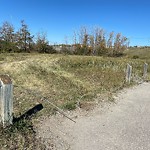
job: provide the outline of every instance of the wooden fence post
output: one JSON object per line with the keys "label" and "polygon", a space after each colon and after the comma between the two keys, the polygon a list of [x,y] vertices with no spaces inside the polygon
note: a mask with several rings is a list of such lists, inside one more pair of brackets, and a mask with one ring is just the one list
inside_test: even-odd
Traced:
{"label": "wooden fence post", "polygon": [[7,75],[0,75],[0,122],[4,125],[2,126],[6,126],[12,124],[13,118],[13,113],[12,115],[13,109],[13,87],[12,82],[9,76]]}
{"label": "wooden fence post", "polygon": [[132,72],[132,65],[131,67],[128,63],[127,65],[126,76],[126,82],[129,82],[130,84]]}
{"label": "wooden fence post", "polygon": [[148,64],[146,62],[144,65],[144,70],[143,74],[144,80],[147,76]]}

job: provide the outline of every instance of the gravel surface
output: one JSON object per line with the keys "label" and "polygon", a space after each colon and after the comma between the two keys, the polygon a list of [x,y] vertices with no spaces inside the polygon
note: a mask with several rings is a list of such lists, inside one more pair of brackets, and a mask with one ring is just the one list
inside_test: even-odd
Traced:
{"label": "gravel surface", "polygon": [[124,90],[119,93],[115,99],[116,103],[112,104],[108,104],[102,105],[96,107],[91,111],[87,112],[79,109],[73,112],[66,112],[71,117],[77,122],[75,123],[58,114],[49,118],[43,118],[37,126],[37,136],[41,138],[47,149],[60,150],[121,150],[150,150],[150,83],[144,83],[138,86],[128,89]]}

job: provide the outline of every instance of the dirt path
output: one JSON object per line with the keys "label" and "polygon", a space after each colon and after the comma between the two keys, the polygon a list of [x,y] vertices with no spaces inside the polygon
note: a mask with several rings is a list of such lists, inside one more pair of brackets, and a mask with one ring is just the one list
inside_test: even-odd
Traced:
{"label": "dirt path", "polygon": [[116,104],[106,105],[102,106],[98,106],[92,111],[90,111],[87,115],[85,111],[78,110],[74,112],[68,113],[69,116],[73,117],[76,123],[70,121],[63,117],[59,114],[54,117],[48,119],[44,119],[38,126],[38,135],[43,141],[47,145],[47,149],[62,150],[67,150],[65,149],[74,150],[146,150],[150,149],[150,83],[144,83],[133,88],[125,90],[118,94],[116,98]]}

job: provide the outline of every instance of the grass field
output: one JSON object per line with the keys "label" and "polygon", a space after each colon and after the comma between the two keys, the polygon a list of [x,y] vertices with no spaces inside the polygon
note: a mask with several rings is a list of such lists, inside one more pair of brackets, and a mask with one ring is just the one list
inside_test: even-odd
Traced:
{"label": "grass field", "polygon": [[141,47],[136,48],[129,48],[129,49],[125,51],[125,55],[126,53],[129,58],[138,59],[136,58],[143,59],[149,61],[150,57],[150,47],[145,48],[143,47],[140,48]]}
{"label": "grass field", "polygon": [[[87,56],[58,55],[38,54],[0,54],[0,74],[9,74],[13,81],[14,87],[14,117],[18,117],[36,105],[42,103],[44,108],[34,117],[34,121],[44,114],[50,115],[55,113],[56,109],[54,108],[45,101],[41,100],[45,98],[48,99],[53,103],[59,107],[63,109],[71,110],[76,108],[78,102],[79,102],[86,106],[86,102],[100,102],[103,100],[112,101],[112,93],[124,87],[130,86],[125,82],[125,72],[127,63],[133,66],[133,75],[134,81],[131,82],[131,85],[135,84],[137,80],[142,78],[143,70],[143,65],[145,62],[150,63],[150,59],[146,56],[142,58],[142,55],[138,53],[139,57],[136,59],[132,59],[136,52],[131,51],[131,53],[127,52],[126,51],[127,57],[118,58]],[[36,139],[33,138],[35,133],[32,128],[32,121],[23,120],[6,130],[0,130],[0,147],[3,147],[5,149],[15,149],[14,145],[15,141],[17,149],[22,149],[22,147],[26,147],[26,149],[31,149],[34,147],[43,146],[38,141],[36,144]],[[5,131],[7,133],[5,137],[4,135]],[[149,73],[148,78],[149,80]]]}

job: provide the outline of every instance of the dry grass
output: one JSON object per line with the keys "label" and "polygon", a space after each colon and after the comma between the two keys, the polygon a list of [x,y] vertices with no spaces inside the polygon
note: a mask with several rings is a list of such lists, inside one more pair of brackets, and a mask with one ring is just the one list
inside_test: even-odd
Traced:
{"label": "dry grass", "polygon": [[[46,102],[41,100],[43,98],[48,98],[52,102],[61,108],[70,110],[75,109],[76,105],[79,101],[82,102],[92,102],[99,95],[107,95],[108,97],[112,94],[109,94],[129,85],[125,83],[125,71],[127,63],[131,64],[133,67],[134,77],[142,77],[143,65],[146,60],[138,60],[126,58],[109,58],[86,56],[70,56],[58,55],[36,54],[0,54],[0,74],[9,74],[13,81],[14,87],[14,116],[18,117],[25,112],[39,103],[43,103],[44,109],[37,114],[41,115],[45,114],[50,115],[56,111],[55,109]],[[5,145],[2,141],[8,139],[2,136],[0,143],[1,148]],[[23,140],[21,144],[19,145],[24,145],[25,143]],[[19,135],[18,131],[15,135]],[[39,116],[34,117],[38,119]],[[101,101],[100,97],[98,101]],[[31,142],[29,146],[33,144]],[[33,135],[33,133],[30,134]]]}
{"label": "dry grass", "polygon": [[138,59],[136,58],[140,59],[144,59],[149,60],[150,56],[150,47],[144,48],[143,46],[142,48],[138,47],[136,48],[129,48],[129,49],[125,51],[125,53],[129,58]]}
{"label": "dry grass", "polygon": [[[16,116],[24,112],[33,106],[40,102],[40,98],[46,97],[59,106],[67,105],[65,103],[70,102],[74,104],[78,101],[82,99],[85,101],[92,101],[95,96],[100,93],[116,91],[119,88],[126,86],[125,79],[125,70],[127,62],[133,66],[134,76],[142,76],[142,68],[145,60],[135,60],[123,58],[109,58],[86,56],[68,56],[60,55],[24,54],[8,54],[5,57],[5,59],[1,53],[0,59],[2,56],[3,60],[0,63],[1,70],[0,71],[1,74],[9,74],[13,80],[14,86],[14,99],[16,107],[14,107]],[[52,108],[44,103],[46,108],[48,108],[44,110],[46,111]]]}

